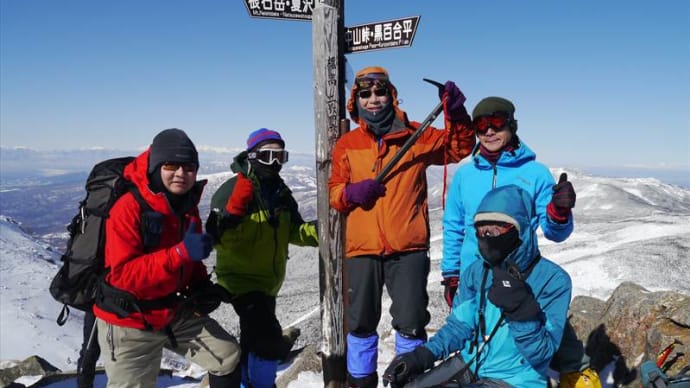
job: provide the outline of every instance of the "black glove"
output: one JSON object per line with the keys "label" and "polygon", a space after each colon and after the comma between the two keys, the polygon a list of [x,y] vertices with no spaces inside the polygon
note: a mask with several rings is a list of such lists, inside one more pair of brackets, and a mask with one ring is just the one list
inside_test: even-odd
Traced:
{"label": "black glove", "polygon": [[436,358],[425,346],[418,346],[414,351],[398,355],[394,358],[386,369],[382,377],[383,385],[386,386],[390,383],[392,388],[402,387],[415,377],[433,366]]}
{"label": "black glove", "polygon": [[536,320],[541,312],[541,308],[532,293],[529,287],[524,281],[516,279],[507,272],[499,267],[493,267],[493,281],[488,294],[488,297],[491,302],[502,310],[506,317],[513,321],[527,321]]}
{"label": "black glove", "polygon": [[220,306],[221,302],[229,303],[234,297],[222,286],[209,281],[196,285],[189,293],[189,294],[182,304],[183,310],[199,315],[208,315]]}
{"label": "black glove", "polygon": [[562,173],[559,178],[559,183],[553,186],[553,192],[551,201],[547,207],[547,212],[554,221],[560,223],[565,223],[570,215],[571,209],[575,206],[576,196],[572,183],[567,180],[567,173]]}
{"label": "black glove", "polygon": [[453,300],[456,294],[459,284],[459,276],[448,276],[443,278],[445,279],[441,283],[444,287],[444,297],[446,302],[448,306],[452,308]]}

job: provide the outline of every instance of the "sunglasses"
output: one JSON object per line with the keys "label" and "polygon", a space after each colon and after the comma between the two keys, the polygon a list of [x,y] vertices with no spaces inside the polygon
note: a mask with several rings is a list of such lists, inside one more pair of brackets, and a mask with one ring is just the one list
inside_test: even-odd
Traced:
{"label": "sunglasses", "polygon": [[282,149],[260,149],[248,153],[248,158],[259,162],[266,165],[270,165],[276,162],[281,165],[287,162],[289,157],[289,151]]}
{"label": "sunglasses", "polygon": [[[372,94],[372,90],[368,89],[358,90],[357,94],[359,98],[366,99],[370,98]],[[388,89],[380,88],[376,88],[378,89],[373,89],[373,94],[377,96],[378,97],[382,97],[388,95]]]}
{"label": "sunglasses", "polygon": [[181,167],[185,173],[196,172],[199,166],[195,163],[172,162],[164,162],[161,166],[162,170],[173,172],[177,171]]}
{"label": "sunglasses", "polygon": [[476,237],[496,237],[500,235],[504,234],[516,227],[512,224],[506,223],[500,223],[496,224],[488,224],[476,225]]}
{"label": "sunglasses", "polygon": [[489,128],[493,128],[497,132],[505,130],[507,126],[512,120],[509,114],[505,112],[494,112],[493,114],[489,115],[480,116],[474,119],[472,123],[474,128],[477,132],[482,134],[487,132]]}

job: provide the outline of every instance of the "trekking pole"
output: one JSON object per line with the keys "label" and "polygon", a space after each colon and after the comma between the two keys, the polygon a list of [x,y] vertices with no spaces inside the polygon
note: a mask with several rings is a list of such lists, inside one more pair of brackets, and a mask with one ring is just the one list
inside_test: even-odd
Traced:
{"label": "trekking pole", "polygon": [[81,374],[83,371],[83,367],[84,359],[86,359],[93,344],[94,338],[95,340],[95,335],[97,328],[97,319],[94,319],[94,322],[92,326],[86,346],[84,350],[84,354],[82,355],[81,356],[81,361],[79,366],[78,364],[78,374]]}
{"label": "trekking pole", "polygon": [[[443,101],[440,101],[427,117],[425,119],[420,126],[410,137],[381,171],[375,179],[380,184],[386,177],[390,171],[411,147],[421,135],[433,122],[443,110]],[[430,83],[441,89],[445,86],[437,81],[435,81],[425,78],[423,78],[423,81]]]}

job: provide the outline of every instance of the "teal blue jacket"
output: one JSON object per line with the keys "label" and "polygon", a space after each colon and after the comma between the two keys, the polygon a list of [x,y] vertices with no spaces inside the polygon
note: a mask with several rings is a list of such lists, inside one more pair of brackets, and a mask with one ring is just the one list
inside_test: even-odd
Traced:
{"label": "teal blue jacket", "polygon": [[476,145],[470,163],[464,165],[457,170],[450,186],[443,218],[443,257],[441,263],[441,270],[444,277],[459,275],[478,259],[477,243],[473,221],[478,206],[484,195],[494,188],[512,184],[519,186],[531,195],[535,211],[530,221],[531,228],[535,230],[540,227],[547,239],[556,242],[564,241],[572,233],[574,225],[572,215],[564,225],[551,220],[547,213],[546,208],[552,197],[552,188],[555,182],[548,168],[544,165],[536,161],[536,155],[526,144],[522,143],[514,151],[504,152],[494,166],[480,155]]}
{"label": "teal blue jacket", "polygon": [[261,183],[248,168],[247,153],[242,151],[234,160],[232,167],[233,171],[242,173],[254,182],[254,195],[247,214],[239,219],[234,219],[225,210],[225,206],[233,191],[236,180],[235,176],[224,182],[214,194],[211,203],[211,213],[207,221],[206,230],[216,238],[216,267],[217,281],[231,293],[238,295],[253,291],[259,291],[272,296],[276,296],[285,279],[289,244],[304,246],[318,246],[318,238],[315,224],[303,221],[291,192],[281,179],[277,187],[277,196],[271,208],[262,194]]}
{"label": "teal blue jacket", "polygon": [[[560,266],[549,260],[540,256],[537,243],[537,237],[531,224],[534,214],[533,200],[527,192],[515,185],[507,185],[489,192],[477,211],[505,214],[518,221],[521,245],[506,258],[515,263],[521,272],[529,274],[526,280],[543,312],[537,320],[521,322],[511,321],[508,317],[502,320],[494,336],[487,342],[478,358],[478,376],[482,378],[493,378],[502,380],[516,387],[545,387],[547,380],[547,370],[550,362],[560,345],[570,303],[572,286],[570,277]],[[477,344],[472,345],[475,339],[474,331],[479,330],[479,312],[482,293],[484,298],[485,333],[487,337],[500,321],[501,310],[488,299],[488,292],[494,277],[482,259],[471,264],[462,274],[460,289],[453,302],[453,308],[445,323],[425,346],[440,360],[459,350],[467,363],[484,343],[483,335],[478,335]],[[473,362],[470,367],[474,373],[477,364]],[[538,260],[531,270],[527,271],[534,260]],[[482,289],[482,280],[486,272],[487,278]]]}

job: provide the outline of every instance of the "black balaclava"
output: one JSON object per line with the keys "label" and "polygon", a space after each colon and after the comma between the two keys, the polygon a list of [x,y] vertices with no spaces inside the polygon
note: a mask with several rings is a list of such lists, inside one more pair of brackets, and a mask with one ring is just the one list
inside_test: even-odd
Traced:
{"label": "black balaclava", "polygon": [[477,236],[478,240],[479,252],[485,261],[492,266],[497,266],[501,264],[516,248],[520,246],[521,242],[517,228],[511,228],[508,232],[494,237],[484,236]]}
{"label": "black balaclava", "polygon": [[381,110],[375,113],[370,112],[363,108],[357,101],[358,107],[358,112],[360,116],[367,124],[370,131],[378,138],[389,132],[392,127],[393,122],[395,118],[395,111],[393,108],[393,104],[390,102],[385,105],[383,105]]}
{"label": "black balaclava", "polygon": [[279,179],[279,173],[282,169],[282,165],[276,161],[269,165],[264,164],[255,160],[249,160],[250,166],[251,164],[251,169],[254,173],[262,182],[265,181],[270,182]]}

